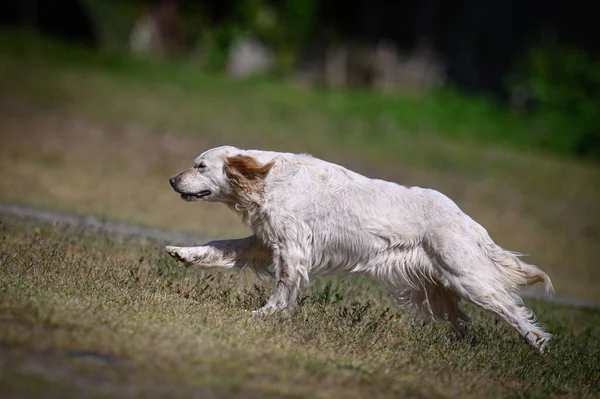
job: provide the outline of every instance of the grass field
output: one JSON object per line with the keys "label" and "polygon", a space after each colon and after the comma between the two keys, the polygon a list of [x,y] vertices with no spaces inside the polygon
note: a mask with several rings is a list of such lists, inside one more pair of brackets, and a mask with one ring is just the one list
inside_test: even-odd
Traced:
{"label": "grass field", "polygon": [[0,235],[0,390],[4,397],[124,396],[289,397],[357,398],[362,397],[545,397],[550,396],[595,397],[600,385],[600,312],[546,304],[535,300],[529,303],[550,331],[556,334],[549,352],[542,355],[531,349],[513,329],[477,309],[470,308],[478,341],[473,347],[467,342],[451,343],[445,339],[446,326],[434,325],[393,307],[387,295],[377,286],[361,279],[315,280],[296,309],[268,318],[251,317],[250,311],[266,302],[268,288],[250,274],[197,274],[177,266],[160,251],[160,243],[113,237],[72,228],[51,227],[3,216]]}
{"label": "grass field", "polygon": [[[484,225],[502,246],[531,255],[528,260],[543,267],[552,277],[559,294],[600,300],[598,264],[600,257],[600,168],[597,164],[502,147],[491,137],[458,141],[459,137],[434,131],[427,114],[438,115],[427,103],[391,98],[380,100],[366,93],[318,93],[290,87],[276,82],[231,81],[219,76],[202,74],[189,66],[149,64],[117,56],[97,55],[39,42],[10,41],[2,35],[0,58],[0,199],[108,218],[195,232],[214,237],[245,234],[240,222],[223,206],[183,204],[168,186],[168,178],[189,164],[198,153],[210,147],[223,144],[309,153],[339,163],[365,174],[406,184],[435,188],[450,196],[469,214]],[[507,116],[500,118],[482,111],[481,118],[455,118],[467,121],[463,129],[490,131],[486,124],[498,124],[493,128],[508,135],[529,127]],[[392,106],[407,114],[405,127],[402,116],[389,119],[384,111]]]}
{"label": "grass field", "polygon": [[[96,55],[62,46],[0,35],[0,200],[201,234],[206,237],[239,236],[248,232],[228,209],[216,204],[184,204],[168,185],[168,178],[188,165],[200,151],[222,144],[310,153],[342,164],[367,175],[440,190],[455,200],[462,209],[484,225],[499,244],[509,249],[531,254],[527,260],[549,272],[559,295],[600,300],[600,245],[600,169],[599,165],[532,150],[537,141],[519,141],[533,123],[482,104],[460,107],[461,100],[379,98],[367,93],[315,92],[266,81],[233,81],[199,72],[188,65],[150,64],[114,55]],[[0,396],[35,397],[94,396],[313,397],[592,397],[600,395],[600,312],[527,300],[549,331],[556,333],[550,352],[540,357],[512,329],[472,306],[478,345],[447,342],[445,326],[432,325],[395,308],[378,286],[361,279],[315,280],[299,308],[264,319],[252,318],[248,312],[265,302],[270,288],[249,275],[196,275],[175,265],[162,251],[163,243],[133,238],[125,239],[71,228],[51,227],[2,215],[0,250]]]}

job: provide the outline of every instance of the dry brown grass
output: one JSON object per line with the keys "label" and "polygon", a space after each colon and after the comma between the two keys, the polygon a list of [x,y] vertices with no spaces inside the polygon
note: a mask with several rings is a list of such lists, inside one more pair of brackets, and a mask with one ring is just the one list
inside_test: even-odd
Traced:
{"label": "dry brown grass", "polygon": [[[268,288],[243,275],[194,275],[182,270],[162,253],[162,244],[27,223],[3,215],[0,227],[0,397],[192,397],[543,397],[598,397],[600,313],[528,300],[549,331],[558,334],[544,357],[529,348],[514,331],[472,307],[479,344],[447,343],[444,326],[433,326],[393,307],[379,287],[363,280],[346,279],[327,285],[317,279],[297,309],[264,319],[251,318],[248,311],[265,303]],[[445,139],[448,135],[427,131],[431,103],[423,110],[412,103],[403,113],[413,122],[387,118],[397,102],[377,101],[355,94],[302,92],[273,83],[234,82],[171,65],[148,65],[108,55],[97,55],[2,36],[0,56],[0,199],[220,237],[247,233],[233,214],[219,205],[183,203],[168,185],[168,177],[190,164],[197,152],[219,144],[313,153],[371,176],[438,189],[453,198],[506,248],[532,254],[528,260],[543,267],[551,275],[559,294],[599,299],[600,173],[599,165]],[[462,137],[475,137],[473,126],[483,126],[488,134],[517,139],[527,128],[516,119],[478,113],[481,107],[473,107],[475,122]],[[457,132],[457,122],[449,112],[442,112]],[[346,98],[346,106],[334,105]]]}
{"label": "dry brown grass", "polygon": [[[157,131],[131,123],[99,123],[74,113],[14,104],[5,102],[0,107],[2,130],[0,141],[0,199],[139,223],[195,232],[214,237],[246,234],[246,230],[231,212],[219,204],[186,204],[169,188],[168,177],[189,166],[197,153],[212,146],[238,142],[235,134],[221,137],[170,133],[164,129]],[[436,167],[415,166],[393,158],[393,148],[382,148],[376,160],[373,150],[358,152],[349,148],[323,147],[315,155],[336,161],[366,174],[407,184],[435,188],[449,195],[468,213],[483,224],[500,244],[510,249],[530,254],[529,261],[540,265],[550,274],[560,295],[600,299],[598,264],[600,257],[598,212],[600,208],[600,187],[593,181],[600,181],[600,172],[597,167],[570,161],[520,155],[499,150],[473,149],[478,157],[487,151],[492,159],[469,159],[470,167],[464,170],[455,167],[445,171]],[[469,155],[470,148],[447,144],[447,153],[459,160]],[[423,143],[419,150],[427,154],[427,144]],[[283,148],[300,152],[307,148]]]}
{"label": "dry brown grass", "polygon": [[195,274],[178,266],[160,252],[161,243],[116,238],[75,229],[51,227],[4,217],[0,228],[0,397],[248,397],[375,398],[400,397],[592,397],[599,394],[598,332],[600,315],[596,310],[582,310],[536,302],[530,304],[556,337],[545,356],[530,348],[514,330],[477,309],[470,308],[479,344],[472,346],[467,342],[451,343],[445,339],[446,326],[429,324],[395,308],[378,286],[358,279],[345,279],[328,286],[317,280],[305,294],[299,307],[267,318],[252,317],[249,311],[264,304],[268,291],[251,276],[240,274]]}

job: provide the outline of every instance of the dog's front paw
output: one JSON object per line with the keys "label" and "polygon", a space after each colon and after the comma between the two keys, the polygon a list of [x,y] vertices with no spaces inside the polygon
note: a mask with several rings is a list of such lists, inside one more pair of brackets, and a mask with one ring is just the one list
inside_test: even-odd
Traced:
{"label": "dog's front paw", "polygon": [[167,246],[166,248],[165,246],[165,250],[169,255],[178,260],[180,260],[180,255],[178,251],[181,248],[179,247],[171,246]]}
{"label": "dog's front paw", "polygon": [[168,246],[164,249],[168,254],[178,261],[186,265],[189,265],[190,261],[187,257],[187,255],[185,252],[186,249],[181,247],[172,246]]}
{"label": "dog's front paw", "polygon": [[275,307],[267,305],[260,308],[253,311],[252,310],[252,315],[255,316],[267,316],[272,314],[276,311]]}

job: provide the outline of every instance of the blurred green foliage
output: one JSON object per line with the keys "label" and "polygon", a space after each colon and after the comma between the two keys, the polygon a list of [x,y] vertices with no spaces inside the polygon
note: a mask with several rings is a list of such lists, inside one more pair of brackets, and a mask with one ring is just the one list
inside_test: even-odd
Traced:
{"label": "blurred green foliage", "polygon": [[112,0],[83,0],[82,2],[88,7],[95,23],[97,32],[103,49],[111,51],[124,51],[129,49],[129,38],[133,27],[144,11],[144,7],[141,2],[137,2]]}
{"label": "blurred green foliage", "polygon": [[[531,98],[534,105],[528,112],[521,108],[509,109],[485,97],[467,96],[448,87],[433,91],[423,98],[415,99],[398,95],[385,95],[356,91],[335,91],[313,97],[311,103],[324,105],[334,120],[337,114],[360,119],[372,126],[370,140],[401,140],[400,130],[419,134],[431,132],[455,138],[500,143],[528,149],[533,148],[600,160],[600,64],[584,52],[559,43],[555,40],[547,40],[531,50],[522,64],[517,67],[508,83],[512,86],[522,88]],[[284,0],[275,7],[264,0],[242,0],[232,15],[217,26],[211,26],[200,5],[185,5],[182,14],[182,24],[191,44],[191,56],[187,62],[211,72],[222,72],[226,67],[229,47],[235,39],[247,35],[257,38],[274,51],[276,64],[275,76],[283,76],[293,68],[301,50],[309,41],[314,25],[318,5],[317,0]],[[112,0],[85,0],[93,14],[99,29],[104,50],[120,53],[127,51],[131,29],[144,11],[143,3],[137,1],[123,2]],[[172,73],[169,80],[175,79]],[[149,71],[156,68],[148,66]]]}
{"label": "blurred green foliage", "polygon": [[[201,65],[212,71],[219,71],[225,68],[229,46],[235,39],[245,36],[253,36],[274,50],[276,73],[285,73],[293,67],[299,55],[299,51],[308,43],[316,20],[318,0],[284,0],[276,8],[264,0],[241,0],[236,6],[232,15],[217,26],[211,26],[201,4],[188,2],[184,3],[181,15],[182,27],[194,51],[203,51]],[[126,50],[129,44],[129,36],[132,28],[145,10],[143,2],[139,1],[124,2],[113,0],[83,0],[89,8],[97,25],[103,47],[112,50]]]}
{"label": "blurred green foliage", "polygon": [[316,18],[318,5],[317,0],[283,0],[278,7],[274,7],[264,0],[244,0],[239,3],[232,19],[232,23],[237,27],[240,34],[248,34],[254,36],[271,48],[275,52],[276,72],[284,73],[290,70],[296,62],[302,48],[308,43]]}
{"label": "blurred green foliage", "polygon": [[533,98],[537,120],[540,125],[538,140],[545,146],[555,149],[562,149],[567,152],[588,157],[600,158],[600,60],[594,59],[584,51],[562,44],[556,40],[546,39],[542,44],[532,49],[527,58],[516,74],[516,82],[526,88]]}

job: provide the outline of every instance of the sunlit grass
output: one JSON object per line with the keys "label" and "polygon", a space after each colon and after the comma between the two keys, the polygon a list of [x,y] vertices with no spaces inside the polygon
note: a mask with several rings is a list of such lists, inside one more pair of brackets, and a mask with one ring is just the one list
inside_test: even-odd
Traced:
{"label": "sunlit grass", "polygon": [[446,340],[447,326],[434,324],[396,308],[379,285],[361,279],[317,280],[305,291],[298,308],[266,318],[252,317],[249,311],[262,305],[268,296],[269,281],[262,283],[249,274],[198,274],[182,268],[162,254],[160,243],[110,237],[78,230],[20,222],[4,217],[0,232],[0,355],[3,360],[0,371],[1,389],[36,397],[53,393],[113,395],[123,388],[150,396],[186,396],[195,391],[227,396],[238,394],[265,396],[322,397],[427,397],[562,396],[591,397],[598,394],[600,367],[598,363],[600,312],[534,302],[529,303],[550,331],[556,334],[548,353],[541,355],[527,345],[516,332],[494,317],[470,306],[478,342],[473,347],[467,342],[452,343]]}
{"label": "sunlit grass", "polygon": [[[92,113],[90,106],[121,119],[126,117],[125,111],[137,119],[141,116],[149,123],[159,123],[165,117],[180,130],[199,129],[203,131],[224,132],[239,126],[240,120],[246,121],[244,134],[253,138],[279,134],[282,128],[291,124],[297,125],[296,130],[325,124],[327,135],[337,139],[355,136],[358,145],[402,144],[406,141],[422,140],[422,136],[504,146],[524,150],[547,151],[563,154],[573,154],[576,136],[569,134],[569,127],[546,123],[546,119],[504,108],[484,97],[467,97],[451,89],[438,90],[418,99],[401,95],[386,95],[364,91],[319,91],[300,89],[276,80],[254,79],[236,81],[220,75],[203,73],[193,62],[183,61],[153,63],[118,52],[93,53],[85,49],[44,41],[14,33],[0,33],[0,73],[12,75],[5,83],[6,89],[16,96],[34,96],[53,104],[82,106]],[[140,86],[150,93],[159,92],[161,98],[171,100],[168,108],[162,102],[148,97],[134,108],[124,107],[128,98],[107,100],[106,96],[115,84],[125,83],[128,91]],[[77,75],[76,81],[84,80],[94,89],[77,93],[67,84]],[[88,104],[70,104],[79,101],[82,94]],[[306,129],[304,134],[310,136],[321,133]],[[222,112],[225,107],[236,112],[226,114]],[[410,156],[412,152],[407,150],[403,155]]]}
{"label": "sunlit grass", "polygon": [[[22,203],[116,220],[191,232],[214,238],[245,235],[249,232],[233,213],[220,204],[191,204],[182,202],[169,185],[168,178],[190,165],[196,155],[210,147],[225,144],[243,145],[248,140],[242,121],[236,122],[237,128],[220,136],[196,132],[182,132],[170,127],[172,120],[166,113],[161,129],[153,129],[141,115],[137,122],[115,121],[103,114],[105,107],[95,108],[95,117],[82,109],[92,104],[83,99],[72,106],[40,107],[32,97],[24,103],[7,98],[0,105],[0,117],[3,121],[0,139],[0,200]],[[423,157],[415,163],[401,155],[408,150],[402,146],[374,144],[359,151],[343,140],[327,136],[326,125],[315,124],[321,135],[303,135],[294,124],[282,125],[280,144],[273,135],[263,135],[253,143],[246,143],[251,148],[278,148],[285,151],[306,152],[339,163],[364,174],[405,184],[437,189],[456,201],[461,208],[483,225],[497,242],[508,249],[530,254],[528,261],[539,265],[551,275],[559,295],[600,299],[598,264],[600,248],[597,244],[600,186],[592,183],[600,178],[600,168],[575,162],[522,155],[492,148],[472,147],[465,145],[442,145],[436,140],[411,143],[412,158]],[[164,96],[126,90],[109,79],[104,89],[114,92],[103,97],[123,101],[123,111],[139,109],[139,100],[148,99],[167,108],[170,103]],[[80,75],[70,86],[79,95],[94,90]],[[224,105],[222,114],[227,115],[230,109]],[[172,113],[179,113],[181,108],[172,108]]]}

